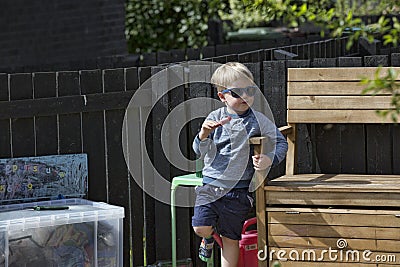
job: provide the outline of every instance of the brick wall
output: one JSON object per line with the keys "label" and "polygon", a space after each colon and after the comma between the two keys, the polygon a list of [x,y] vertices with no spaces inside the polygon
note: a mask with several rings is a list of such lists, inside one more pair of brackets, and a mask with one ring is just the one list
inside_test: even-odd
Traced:
{"label": "brick wall", "polygon": [[104,57],[127,54],[127,48],[124,34],[125,20],[125,0],[48,0],[44,1],[36,0],[32,1],[20,0],[0,0],[0,71],[7,72],[26,70],[43,70],[45,65],[61,66],[65,62],[82,61]]}

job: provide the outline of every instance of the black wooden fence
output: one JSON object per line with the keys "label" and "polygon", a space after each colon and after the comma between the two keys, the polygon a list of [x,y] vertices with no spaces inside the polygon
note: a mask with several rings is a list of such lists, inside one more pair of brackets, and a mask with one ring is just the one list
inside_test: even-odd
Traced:
{"label": "black wooden fence", "polygon": [[[87,153],[89,166],[89,199],[119,205],[125,207],[124,232],[124,265],[141,266],[163,260],[171,260],[170,211],[169,206],[153,199],[142,191],[132,178],[125,163],[122,146],[122,125],[126,107],[133,94],[151,75],[159,71],[161,67],[132,67],[119,69],[0,74],[0,158],[77,153]],[[353,128],[343,125],[328,127],[324,125],[303,125],[300,129],[302,139],[300,153],[299,171],[304,172],[313,171],[359,173],[400,173],[400,128],[396,126],[358,125]],[[351,52],[344,49],[345,39],[293,45],[272,49],[264,49],[246,53],[210,58],[214,62],[240,61],[247,64],[268,101],[278,126],[284,125],[286,121],[286,70],[290,67],[317,67],[400,66],[400,54],[361,56],[358,43]],[[162,174],[170,179],[183,173],[169,164],[159,145],[161,124],[166,115],[178,104],[194,97],[202,96],[213,97],[210,86],[196,84],[188,90],[179,90],[163,99],[157,104],[147,125],[144,141],[155,164]],[[192,258],[196,266],[204,266],[196,257],[199,239],[195,237],[190,226],[192,209],[178,207],[178,259]],[[183,131],[183,153],[193,158],[191,150],[191,141],[199,126],[200,120],[193,120]],[[272,177],[282,173],[282,165],[271,172]]]}
{"label": "black wooden fence", "polygon": [[107,56],[70,61],[64,61],[57,63],[32,65],[18,66],[4,66],[0,67],[0,72],[10,73],[25,72],[62,71],[86,69],[84,70],[95,69],[104,69],[132,67],[136,67],[155,66],[161,64],[172,63],[190,60],[196,60],[209,59],[216,57],[233,54],[239,54],[256,50],[262,50],[285,46],[293,46],[306,43],[319,42],[322,40],[328,40],[328,38],[324,38],[317,34],[303,34],[303,36],[274,38],[256,41],[243,41],[224,44],[212,45],[200,48],[175,49],[171,50],[140,54],[119,55]]}

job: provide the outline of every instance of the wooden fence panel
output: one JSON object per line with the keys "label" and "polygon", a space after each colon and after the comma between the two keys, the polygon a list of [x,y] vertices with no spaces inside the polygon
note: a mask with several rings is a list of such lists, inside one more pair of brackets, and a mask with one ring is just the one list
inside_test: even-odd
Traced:
{"label": "wooden fence panel", "polygon": [[[366,139],[367,149],[366,153],[367,159],[367,174],[390,174],[392,171],[392,133],[393,125],[366,125]],[[375,56],[365,56],[364,61],[365,67],[374,67],[381,66],[385,67],[388,66],[388,61],[387,57],[382,57],[380,54]]]}
{"label": "wooden fence panel", "polygon": [[393,163],[392,161],[393,167],[393,174],[400,174],[400,156],[398,152],[399,150],[400,152],[400,127],[398,126],[394,127],[393,126],[393,131],[392,135],[393,139],[393,148],[392,153]]}
{"label": "wooden fence panel", "polygon": [[[130,182],[130,195],[131,209],[126,214],[126,218],[130,226],[130,230],[131,234],[128,238],[130,243],[131,255],[130,264],[133,266],[143,266],[144,262],[143,237],[143,232],[145,220],[144,217],[144,192],[140,186],[143,182],[145,172],[139,168],[133,170],[132,168],[129,176]],[[143,122],[141,116],[141,112],[145,107],[141,108],[137,107],[130,107],[126,113],[126,128],[122,129],[127,134],[126,143],[122,144],[126,146],[127,152],[126,156],[131,168],[141,162],[143,157],[142,149],[135,149],[137,140],[141,140]],[[138,68],[129,68],[125,70],[126,91],[136,91],[139,87],[139,83]],[[135,172],[135,178],[131,175],[134,170]],[[130,162],[137,162],[134,164]]]}
{"label": "wooden fence panel", "polygon": [[[131,236],[131,227],[129,223],[129,217],[131,209],[130,196],[130,180],[123,153],[122,144],[122,130],[123,120],[125,113],[125,108],[121,109],[105,110],[105,117],[106,152],[107,182],[107,191],[108,195],[107,202],[113,204],[124,207],[128,219],[125,219],[123,224],[124,238],[123,242],[124,256],[124,262],[130,262],[130,238],[126,238]],[[104,80],[104,93],[117,92],[125,92],[125,84],[124,69],[114,69],[112,70],[106,70],[103,72]]]}
{"label": "wooden fence panel", "polygon": [[392,174],[392,143],[392,126],[386,125],[366,125],[367,153],[367,174]]}
{"label": "wooden fence panel", "polygon": [[[212,73],[213,72],[211,67],[207,65],[190,65],[189,68],[188,79],[189,83],[188,94],[186,100],[194,99],[198,97],[213,98],[214,93],[212,91],[214,90],[212,86],[208,82],[210,81]],[[191,218],[185,221],[180,221],[181,225],[188,225],[191,231],[190,246],[190,256],[194,262],[195,266],[201,266],[205,264],[198,258],[197,249],[200,243],[201,239],[195,234],[191,228]],[[204,120],[204,118],[199,118],[191,121],[188,125],[188,141],[190,146],[188,153],[190,159],[195,160],[197,157],[192,149],[192,143],[195,137],[199,131]],[[215,108],[211,103],[205,102],[203,108],[206,111],[211,111]],[[193,118],[198,112],[192,108],[187,111],[189,118]],[[192,216],[193,214],[193,208],[187,208]]]}
{"label": "wooden fence panel", "polygon": [[[191,227],[191,214],[190,209],[177,207],[176,210],[176,215],[177,225],[179,225],[179,231],[177,231],[177,259],[181,259],[190,258],[192,250],[191,251],[190,242],[193,231]],[[169,93],[170,101],[170,105],[169,110],[172,111],[179,105],[185,102],[186,98],[188,85],[183,85],[187,80],[187,76],[185,73],[185,67],[181,66],[173,66],[169,72],[168,70],[168,76],[169,88],[172,89]],[[172,139],[179,137],[179,141],[178,142],[179,148],[170,148],[171,152],[169,153],[174,153],[175,150],[180,149],[182,154],[188,156],[189,150],[191,150],[191,145],[188,133],[188,127],[183,128],[179,133],[180,125],[175,125],[171,123],[169,125],[169,137],[171,141],[168,143],[172,143]],[[170,177],[171,182],[172,178],[187,173],[187,171],[183,171],[179,168],[175,167],[171,162]],[[186,122],[189,120],[187,108],[184,106],[179,108],[179,116],[174,116],[180,118]],[[170,249],[168,259],[172,258]],[[185,168],[189,169],[189,164],[185,164]],[[171,235],[169,227],[167,232]],[[171,224],[164,226],[167,227]]]}
{"label": "wooden fence panel", "polygon": [[[82,153],[81,127],[81,114],[79,111],[76,113],[59,115],[59,153],[61,154]],[[58,72],[58,96],[61,97],[63,96],[80,95],[79,73],[74,71],[70,71],[66,72]]]}
{"label": "wooden fence panel", "polygon": [[[51,115],[47,116],[39,116],[35,117],[35,128],[36,156],[45,155],[54,155],[58,154],[58,132],[57,115]],[[33,73],[34,99],[45,98],[52,98],[56,97],[56,72],[49,72],[47,73]]]}
{"label": "wooden fence panel", "polygon": [[285,61],[267,61],[263,63],[264,79],[264,87],[263,91],[269,103],[271,110],[274,115],[275,123],[278,126],[282,126],[286,125],[286,74]]}
{"label": "wooden fence panel", "polygon": [[[12,151],[11,155],[14,157],[19,157],[35,155],[34,125],[34,118],[11,118],[11,138]],[[12,74],[9,76],[10,96],[10,100],[12,101],[16,100],[31,99],[33,98],[33,93],[32,74],[25,73],[27,74]],[[25,108],[24,106],[19,108]]]}
{"label": "wooden fence panel", "polygon": [[195,60],[199,60],[200,58],[200,49],[198,48],[188,48],[186,51],[186,56],[188,61]]}
{"label": "wooden fence panel", "polygon": [[201,47],[201,51],[202,59],[211,58],[216,56],[215,51],[215,47],[213,46],[207,46],[202,48]]}
{"label": "wooden fence panel", "polygon": [[[262,90],[269,104],[269,107],[273,115],[275,123],[278,127],[286,125],[286,93],[286,61],[279,60],[281,61],[267,61],[263,62],[263,71],[262,75],[263,79],[263,86]],[[284,173],[284,168],[282,163],[281,165],[272,169],[269,174],[269,177],[272,178],[278,177]]]}
{"label": "wooden fence panel", "polygon": [[[315,149],[315,158],[316,166],[317,170],[326,173],[334,173],[339,171],[341,166],[341,146],[340,148],[342,127],[340,124],[316,124],[311,126],[311,132],[316,135],[311,137],[314,141]],[[312,67],[336,67],[336,59],[324,58],[314,58],[311,63]]]}
{"label": "wooden fence panel", "polygon": [[[152,160],[154,168],[156,168],[162,177],[169,177],[170,173],[170,166],[163,152],[161,138],[161,129],[169,111],[169,95],[163,93],[167,91],[168,85],[168,74],[163,67],[152,67],[151,89],[154,97],[153,102],[160,96],[159,100],[152,110],[152,125],[153,133],[152,144],[153,156]],[[155,251],[157,260],[166,260],[171,256],[170,249],[171,239],[169,231],[165,231],[165,227],[170,224],[168,220],[169,216],[169,206],[155,199],[154,208],[154,234],[155,245],[153,248]],[[161,186],[155,178],[154,183],[154,194],[162,190]]]}
{"label": "wooden fence panel", "polygon": [[[342,148],[349,148],[351,147],[352,151],[351,153],[347,152],[346,149],[344,153],[341,153],[340,162],[340,173],[366,173],[365,143],[365,126],[362,124],[352,124],[350,125],[341,125],[341,129],[340,133],[341,137],[341,143]],[[342,57],[337,59],[338,67],[362,67],[362,62],[361,57],[352,57],[346,58]]]}
{"label": "wooden fence panel", "polygon": [[[10,125],[11,119],[0,119],[0,157],[5,158],[7,158],[11,156],[11,136]],[[8,75],[6,74],[0,74],[0,101],[5,101],[3,102],[9,101],[9,85],[8,80],[9,82]]]}
{"label": "wooden fence panel", "polygon": [[[88,166],[90,175],[88,177],[88,186],[89,198],[95,201],[107,201],[107,197],[106,156],[105,148],[106,144],[104,117],[104,111],[95,111],[91,112],[82,112],[82,127],[83,151],[88,154]],[[89,71],[81,71],[80,78],[81,94],[90,96],[88,95],[99,93],[103,93],[103,89],[102,74],[101,70],[91,70]]]}
{"label": "wooden fence panel", "polygon": [[[155,237],[155,216],[154,212],[155,208],[155,202],[154,198],[147,193],[141,193],[144,194],[143,201],[144,217],[143,236],[145,259],[146,264],[153,264],[156,260]],[[144,144],[147,148],[146,154],[152,159],[154,154],[152,149],[153,145],[153,119],[151,114],[146,122],[141,120],[141,124],[146,123],[145,132],[141,134],[142,138],[141,143],[144,139]],[[139,84],[142,88],[143,85],[146,89],[151,90],[151,85],[147,85],[147,80],[151,77],[152,73],[152,67],[144,67],[138,69]],[[154,181],[153,177],[152,166],[144,165],[142,170],[143,174],[143,183],[148,187],[154,188]],[[142,107],[145,111],[150,112],[149,107]]]}

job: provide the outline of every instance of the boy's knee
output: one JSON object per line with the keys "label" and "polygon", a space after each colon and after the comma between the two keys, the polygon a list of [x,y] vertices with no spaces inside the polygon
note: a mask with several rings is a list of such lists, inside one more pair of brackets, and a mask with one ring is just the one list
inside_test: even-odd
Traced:
{"label": "boy's knee", "polygon": [[194,226],[193,228],[195,233],[199,236],[202,237],[208,237],[212,235],[213,230],[212,226]]}

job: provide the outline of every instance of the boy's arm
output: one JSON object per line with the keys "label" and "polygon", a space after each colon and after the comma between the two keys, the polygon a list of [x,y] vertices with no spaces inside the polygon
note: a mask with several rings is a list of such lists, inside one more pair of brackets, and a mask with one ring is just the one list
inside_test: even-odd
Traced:
{"label": "boy's arm", "polygon": [[252,156],[252,157],[254,169],[259,171],[260,170],[264,170],[271,166],[272,165],[272,161],[270,157],[264,154],[259,154]]}
{"label": "boy's arm", "polygon": [[222,123],[212,120],[209,115],[203,123],[200,131],[196,136],[193,143],[193,149],[197,155],[201,155],[202,158],[209,149],[209,145],[211,144],[212,140],[211,134],[214,129],[222,125],[220,124]]}
{"label": "boy's arm", "polygon": [[262,132],[262,136],[264,136],[268,137],[267,142],[264,146],[264,150],[262,153],[270,158],[272,162],[272,166],[274,166],[278,164],[284,160],[288,148],[288,144],[286,140],[286,139],[275,125],[274,123],[270,122],[270,123],[266,125],[266,126]]}
{"label": "boy's arm", "polygon": [[261,154],[256,155],[252,156],[253,164],[255,170],[264,170],[271,166],[274,166],[280,163],[285,157],[288,148],[286,139],[284,137],[280,132],[278,129],[276,136],[275,141],[271,140],[275,138],[270,138],[269,140],[269,144],[266,145],[272,148],[275,144],[275,151],[268,151],[268,148]]}
{"label": "boy's arm", "polygon": [[276,135],[275,150],[275,154],[273,160],[273,166],[278,164],[283,161],[286,155],[288,148],[288,144],[285,137],[282,134],[276,126]]}
{"label": "boy's arm", "polygon": [[211,139],[207,138],[205,140],[201,141],[198,134],[197,134],[195,138],[194,139],[192,147],[193,147],[194,152],[198,155],[202,155],[202,156],[206,153],[211,142]]}

